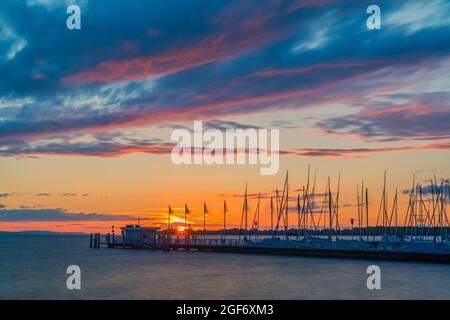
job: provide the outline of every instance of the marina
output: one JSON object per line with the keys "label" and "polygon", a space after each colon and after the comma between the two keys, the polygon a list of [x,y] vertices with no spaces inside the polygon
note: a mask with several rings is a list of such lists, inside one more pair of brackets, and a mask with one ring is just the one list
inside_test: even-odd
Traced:
{"label": "marina", "polygon": [[[315,198],[315,185],[310,185],[309,168],[307,182],[296,197],[296,212],[290,212],[289,181],[287,172],[282,192],[276,189],[275,196],[270,198],[270,230],[259,230],[261,218],[261,194],[257,199],[257,207],[250,222],[247,186],[244,194],[240,229],[227,230],[226,222],[228,210],[226,200],[223,207],[223,229],[213,234],[206,228],[207,204],[203,208],[203,230],[193,230],[187,223],[190,210],[185,204],[184,217],[185,225],[181,236],[171,226],[172,207],[168,208],[167,227],[164,231],[156,227],[143,227],[139,223],[122,227],[120,236],[116,236],[114,226],[111,232],[103,236],[98,233],[90,235],[90,248],[128,248],[173,251],[190,251],[301,256],[315,257],[364,259],[450,263],[449,221],[447,214],[447,208],[450,197],[448,180],[439,184],[435,178],[429,196],[424,195],[421,185],[414,182],[409,194],[408,206],[403,225],[399,225],[398,202],[398,191],[396,191],[392,207],[388,208],[386,189],[386,173],[384,179],[384,187],[375,226],[369,226],[369,193],[363,182],[357,193],[357,225],[354,229],[355,220],[351,218],[351,229],[341,229],[339,221],[339,178],[336,192],[332,192],[330,179],[327,180],[327,189],[322,198],[322,207],[319,211]],[[296,229],[289,224],[289,219],[296,218]]]}

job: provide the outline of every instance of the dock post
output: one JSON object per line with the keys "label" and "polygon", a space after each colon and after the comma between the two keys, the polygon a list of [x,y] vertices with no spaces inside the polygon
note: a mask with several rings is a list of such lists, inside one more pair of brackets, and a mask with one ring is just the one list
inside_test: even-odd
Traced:
{"label": "dock post", "polygon": [[90,243],[89,248],[92,248],[93,246],[93,235],[94,234],[90,233]]}
{"label": "dock post", "polygon": [[106,235],[106,239],[107,247],[111,247],[111,234],[109,233],[107,234]]}
{"label": "dock post", "polygon": [[100,233],[98,233],[98,237],[97,248],[100,248],[101,237]]}
{"label": "dock post", "polygon": [[115,240],[115,233],[114,224],[112,227],[112,242],[114,246]]}

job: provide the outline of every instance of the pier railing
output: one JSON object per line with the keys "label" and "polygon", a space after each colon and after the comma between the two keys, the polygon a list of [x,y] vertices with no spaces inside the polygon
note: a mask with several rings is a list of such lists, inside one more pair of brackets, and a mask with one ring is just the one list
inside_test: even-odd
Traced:
{"label": "pier railing", "polygon": [[202,245],[207,246],[242,246],[248,244],[249,240],[237,239],[214,239],[194,238],[172,238],[168,239],[164,239],[156,241],[160,243],[162,242],[169,243],[172,245],[184,245],[182,246],[189,245],[198,246]]}
{"label": "pier railing", "polygon": [[275,238],[227,238],[220,236],[216,238],[172,236],[165,235],[139,239],[135,239],[130,242],[126,241],[122,238],[117,238],[105,237],[106,242],[101,242],[100,234],[91,235],[90,248],[100,248],[101,244],[111,248],[121,247],[142,248],[161,250],[217,250],[224,247],[226,250],[254,249],[296,250],[330,250],[373,251],[405,252],[450,253],[450,243],[446,241],[437,242],[412,240],[408,241],[394,241],[394,242],[378,240],[374,241],[367,241],[359,239],[330,239],[313,237],[303,239],[294,237],[289,239]]}

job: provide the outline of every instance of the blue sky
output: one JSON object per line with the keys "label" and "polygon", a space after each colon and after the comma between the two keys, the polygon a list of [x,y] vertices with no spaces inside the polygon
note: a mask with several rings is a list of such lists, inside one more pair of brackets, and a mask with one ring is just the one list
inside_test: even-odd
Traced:
{"label": "blue sky", "polygon": [[[113,158],[131,154],[167,155],[171,152],[170,130],[200,120],[216,127],[274,127],[284,129],[282,144],[283,154],[311,158],[357,158],[411,151],[419,152],[425,167],[434,165],[450,149],[450,2],[443,0],[380,1],[290,0],[241,0],[237,1],[165,0],[94,0],[70,1],[48,0],[4,0],[0,5],[0,159],[48,158],[52,156]],[[81,30],[66,29],[66,5],[75,3],[81,7]],[[368,30],[366,7],[375,3],[381,8],[382,26],[380,30]],[[7,161],[2,164],[5,180],[14,181],[10,174],[18,162]],[[12,183],[4,185],[0,192],[9,193],[26,188],[26,182],[19,186]],[[440,169],[446,167],[442,159]],[[77,189],[70,192],[84,193]]]}
{"label": "blue sky", "polygon": [[[443,78],[436,91],[419,92],[392,88],[411,75],[416,83],[446,72],[450,43],[450,4],[445,1],[379,1],[383,17],[381,30],[365,29],[367,3],[361,1],[81,1],[82,31],[70,31],[65,28],[65,1],[2,1],[0,20],[2,31],[0,39],[2,78],[0,82],[0,136],[9,149],[37,138],[70,134],[114,127],[123,128],[139,125],[198,118],[211,119],[249,113],[257,113],[268,109],[297,108],[322,104],[332,100],[354,105],[363,105],[363,110],[350,116],[327,118],[317,122],[317,126],[331,132],[357,133],[366,138],[402,139],[407,138],[449,138],[446,121],[449,117],[447,77]],[[429,115],[418,117],[413,108],[418,104],[430,110]],[[378,94],[383,101],[365,101],[368,95]],[[376,116],[366,111],[386,109]]]}

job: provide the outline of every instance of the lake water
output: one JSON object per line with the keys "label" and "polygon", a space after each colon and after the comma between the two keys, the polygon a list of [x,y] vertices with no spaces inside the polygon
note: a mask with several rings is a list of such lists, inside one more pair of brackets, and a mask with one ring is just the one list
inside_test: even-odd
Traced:
{"label": "lake water", "polygon": [[[0,299],[450,299],[450,265],[313,258],[195,252],[171,252],[123,249],[89,249],[88,236],[23,236],[1,235],[0,240]],[[373,263],[381,267],[382,290],[368,290],[366,286],[366,268]],[[82,275],[82,290],[68,290],[66,286],[66,268],[70,265],[79,265]]]}

